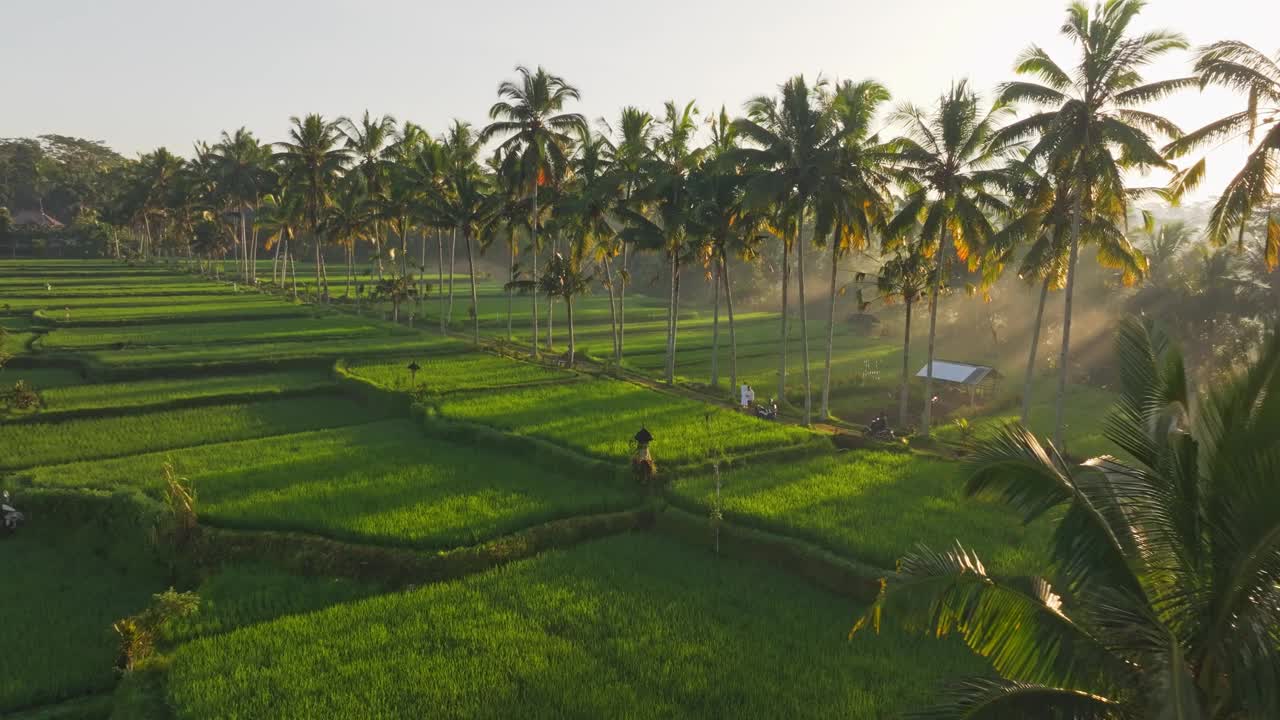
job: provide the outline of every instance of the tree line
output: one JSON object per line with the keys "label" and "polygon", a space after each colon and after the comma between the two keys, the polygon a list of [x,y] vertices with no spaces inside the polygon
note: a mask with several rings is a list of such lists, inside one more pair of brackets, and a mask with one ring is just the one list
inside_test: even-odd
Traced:
{"label": "tree line", "polygon": [[[832,82],[795,76],[732,115],[724,108],[704,118],[695,102],[667,102],[658,114],[631,106],[594,126],[570,107],[581,95],[569,81],[544,69],[516,68],[516,77],[501,84],[483,128],[457,120],[439,136],[387,116],[331,119],[314,114],[293,118],[288,139],[267,144],[242,127],[184,160],[161,148],[123,166],[112,216],[134,239],[112,251],[147,256],[163,250],[206,260],[232,256],[243,281],[256,282],[258,251],[274,252],[272,281],[285,285],[303,248],[313,261],[318,298],[332,298],[326,248],[343,249],[348,297],[355,278],[356,246],[368,245],[383,293],[398,299],[426,291],[427,237],[435,236],[437,282],[451,289],[440,293],[442,330],[452,313],[454,256],[460,236],[470,272],[470,331],[480,340],[474,253],[497,246],[507,252],[507,340],[511,340],[513,296],[527,292],[531,305],[531,354],[553,345],[553,303],[564,302],[568,311],[568,360],[575,357],[573,303],[595,285],[609,295],[613,362],[624,359],[626,295],[636,254],[653,253],[664,262],[668,293],[665,380],[674,383],[682,279],[692,269],[704,271],[714,284],[716,351],[721,295],[727,311],[730,385],[738,384],[731,257],[752,261],[770,243],[782,250],[778,397],[786,398],[788,325],[798,313],[801,341],[804,422],[828,416],[839,265],[856,253],[878,255],[878,272],[859,279],[859,310],[876,301],[903,303],[906,327],[899,394],[901,423],[908,426],[908,352],[913,308],[923,302],[929,312],[925,399],[932,397],[938,299],[950,287],[971,277],[979,287],[996,281],[1009,265],[1040,291],[1024,392],[1024,422],[1043,314],[1050,291],[1062,290],[1064,319],[1058,363],[1056,443],[1061,447],[1075,280],[1081,246],[1095,248],[1099,262],[1134,283],[1149,273],[1149,259],[1126,236],[1139,198],[1176,202],[1203,179],[1205,160],[1183,163],[1198,148],[1243,134],[1252,139],[1253,151],[1214,204],[1205,240],[1216,245],[1256,243],[1268,268],[1280,260],[1280,215],[1273,211],[1280,150],[1280,65],[1246,44],[1226,40],[1197,48],[1190,74],[1152,80],[1142,74],[1154,60],[1189,45],[1178,32],[1132,30],[1142,0],[1104,0],[1093,7],[1071,4],[1061,31],[1076,48],[1071,63],[1061,65],[1035,44],[1016,58],[1016,76],[986,98],[964,81],[954,82],[929,105],[893,104],[889,90],[874,80]],[[1192,132],[1145,108],[1162,97],[1211,85],[1239,90],[1247,99],[1237,111]],[[813,407],[805,265],[815,252],[831,253],[825,366],[816,414]],[[1132,187],[1129,172],[1167,170],[1173,179],[1161,187]],[[927,400],[919,425],[926,436],[933,421]],[[539,295],[546,297],[545,336],[539,326]],[[409,258],[411,236],[421,237],[419,258]],[[721,378],[713,359],[711,384]]]}

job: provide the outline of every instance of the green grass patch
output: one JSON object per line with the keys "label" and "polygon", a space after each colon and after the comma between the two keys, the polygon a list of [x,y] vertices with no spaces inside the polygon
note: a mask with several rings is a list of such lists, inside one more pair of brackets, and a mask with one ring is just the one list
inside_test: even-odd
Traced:
{"label": "green grass patch", "polygon": [[163,641],[177,643],[200,637],[208,637],[287,616],[307,613],[379,594],[384,589],[376,584],[341,578],[307,577],[284,572],[267,565],[252,564],[223,567],[201,581],[195,589],[200,598],[199,609],[192,615],[171,620],[161,627]]}
{"label": "green grass patch", "polygon": [[[361,360],[347,363],[346,368],[354,376],[388,389],[403,391],[417,388],[435,395],[470,389],[498,388],[526,384],[574,379],[574,373],[549,367],[486,354],[468,354],[438,357],[425,356],[417,357],[412,356],[390,360],[376,359]],[[415,377],[407,368],[411,361],[420,366]]]}
{"label": "green grass patch", "polygon": [[703,461],[720,452],[733,455],[812,442],[817,436],[796,426],[761,421],[751,417],[621,381],[602,379],[570,384],[529,387],[506,391],[446,398],[437,405],[443,417],[480,423],[515,433],[541,438],[598,458],[624,461],[632,453],[632,436],[644,425],[656,438],[651,448],[659,468],[665,463],[681,465]]}
{"label": "green grass patch", "polygon": [[982,667],[961,645],[889,634],[846,639],[858,608],[764,566],[714,558],[711,554],[648,534],[620,536],[541,556],[458,581],[365,600],[189,643],[176,651],[168,682],[169,700],[178,718],[233,717],[313,718],[318,717],[618,717],[641,718],[778,717],[883,718],[927,701],[942,678]]}
{"label": "green grass patch", "polygon": [[[760,464],[722,471],[721,503],[728,520],[804,539],[838,553],[888,570],[896,567],[896,560],[921,541],[937,551],[951,547],[957,540],[978,552],[988,566],[1006,573],[1042,573],[1048,532],[1042,525],[1022,526],[1015,514],[1000,504],[962,497],[963,465],[935,460],[904,452],[853,450],[782,464]],[[679,479],[671,489],[678,497],[709,511],[714,499],[714,476],[710,475]]]}
{"label": "green grass patch", "polygon": [[58,412],[91,409],[113,409],[145,406],[225,396],[274,395],[303,392],[333,385],[332,377],[326,371],[301,369],[278,372],[194,378],[142,380],[127,382],[72,385],[41,390],[45,411]]}
{"label": "green grass patch", "polygon": [[0,469],[10,470],[42,465],[121,456],[160,450],[362,423],[377,419],[380,413],[343,397],[318,396],[180,409],[116,417],[71,419],[60,422],[31,422],[0,424],[0,446],[6,449],[0,460]]}
{"label": "green grass patch", "polygon": [[182,346],[89,351],[84,354],[98,365],[110,369],[214,365],[221,363],[260,363],[264,365],[282,362],[314,360],[321,361],[347,357],[399,355],[409,353],[453,353],[465,350],[467,346],[460,340],[423,333],[397,333],[386,335],[339,339],[327,338],[304,342],[286,341],[282,342],[203,344]]}
{"label": "green grass patch", "polygon": [[196,486],[203,520],[227,527],[300,530],[342,540],[424,548],[448,548],[480,542],[549,520],[629,508],[639,500],[633,488],[581,478],[529,465],[483,447],[466,447],[424,436],[422,429],[409,420],[391,420],[358,426],[36,469],[25,473],[36,485],[105,488],[133,485],[159,496],[163,463],[169,461]]}
{"label": "green grass patch", "polygon": [[125,328],[83,327],[64,328],[48,333],[40,342],[41,348],[52,351],[72,351],[97,348],[115,348],[223,343],[262,343],[284,341],[310,341],[407,332],[390,325],[344,315],[334,315],[325,317],[306,317],[183,324],[168,324],[133,326]]}
{"label": "green grass patch", "polygon": [[35,317],[61,325],[133,323],[176,321],[200,321],[212,319],[259,318],[304,316],[314,314],[314,309],[259,295],[246,296],[237,300],[218,298],[211,302],[190,302],[190,298],[175,298],[174,302],[142,305],[126,305],[111,307],[94,306],[65,309],[56,307],[35,312]]}
{"label": "green grass patch", "polygon": [[151,594],[164,589],[164,579],[156,567],[122,561],[103,551],[100,539],[78,532],[67,533],[61,528],[41,529],[32,524],[10,538],[0,539],[0,603],[4,638],[0,646],[0,712],[56,702],[112,688],[118,677],[114,667],[117,656],[117,640],[110,626],[114,621],[143,609],[151,600]]}

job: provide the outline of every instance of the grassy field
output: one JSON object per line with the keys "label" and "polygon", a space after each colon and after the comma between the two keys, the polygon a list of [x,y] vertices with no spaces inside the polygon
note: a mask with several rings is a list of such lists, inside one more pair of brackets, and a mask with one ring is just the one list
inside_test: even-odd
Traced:
{"label": "grassy field", "polygon": [[379,418],[378,412],[341,397],[319,396],[179,409],[135,415],[99,418],[78,418],[57,422],[31,422],[0,424],[0,445],[7,449],[0,461],[0,470],[11,470],[59,462],[114,457],[174,448],[366,422]]}
{"label": "grassy field", "polygon": [[389,545],[440,549],[472,544],[561,517],[625,509],[639,502],[634,489],[589,478],[568,477],[476,447],[465,447],[423,436],[421,428],[407,420],[389,420],[344,428],[209,445],[105,460],[39,467],[23,474],[40,486],[111,488],[134,485],[160,497],[163,463],[169,462],[194,484],[199,496],[201,516],[208,522],[231,527],[298,530],[340,539]]}
{"label": "grassy field", "polygon": [[[354,361],[346,364],[347,370],[354,376],[385,388],[403,391],[414,389],[433,394],[444,394],[463,390],[494,389],[521,385],[572,380],[577,376],[568,371],[490,355],[469,354],[438,357],[428,356],[410,356],[387,360],[380,359]],[[420,367],[415,376],[406,368],[412,361]]]}
{"label": "grassy field", "polygon": [[4,638],[0,646],[0,712],[49,703],[109,689],[116,683],[116,638],[110,627],[113,621],[139,611],[150,601],[151,594],[165,589],[159,568],[127,562],[102,554],[101,539],[77,533],[68,535],[60,530],[31,528],[16,536],[0,540],[0,609]]}
{"label": "grassy field", "polygon": [[176,652],[167,689],[177,718],[246,717],[303,718],[327,717],[546,718],[808,717],[881,718],[926,699],[944,676],[981,667],[956,644],[884,635],[845,639],[857,608],[769,569],[725,560],[652,536],[621,536],[538,557],[463,580],[344,605],[186,644]]}
{"label": "grassy field", "polygon": [[442,417],[479,423],[515,433],[545,439],[599,458],[621,461],[630,456],[633,446],[632,436],[644,425],[656,437],[651,449],[660,468],[663,463],[686,464],[707,460],[720,453],[740,454],[813,442],[819,438],[805,430],[792,426],[761,421],[745,415],[711,407],[697,401],[661,394],[631,383],[603,379],[571,384],[530,387],[497,393],[451,396],[438,403]]}
{"label": "grassy field", "polygon": [[161,379],[114,383],[68,385],[40,390],[44,410],[52,412],[93,409],[118,409],[226,396],[243,396],[254,395],[269,396],[302,392],[332,386],[333,382],[327,371],[302,369],[278,372],[179,379]]}
{"label": "grassy field", "polygon": [[293,305],[276,298],[245,295],[230,299],[219,298],[212,302],[192,303],[183,301],[180,297],[172,302],[135,306],[100,307],[88,306],[83,308],[38,310],[33,315],[38,319],[60,325],[93,324],[136,324],[161,321],[201,321],[246,318],[300,317],[312,314],[313,310],[300,305]]}
{"label": "grassy field", "polygon": [[[929,460],[904,452],[861,450],[821,456],[783,465],[749,466],[721,472],[721,505],[727,519],[811,541],[841,554],[888,569],[896,567],[897,558],[920,542],[942,551],[958,541],[977,551],[989,566],[1003,573],[1032,573],[1043,567],[1047,537],[1042,526],[1023,527],[1014,514],[1002,505],[962,497],[963,469],[958,463]],[[713,506],[715,479],[711,474],[678,480],[672,491],[679,497],[707,511]]]}
{"label": "grassy field", "polygon": [[[468,278],[456,277],[450,336],[439,334],[440,292],[412,305],[415,327],[386,323],[387,304],[341,299],[326,308],[155,267],[129,268],[115,262],[0,261],[0,317],[21,360],[0,373],[0,389],[25,378],[41,393],[41,410],[0,415],[0,481],[16,488],[133,489],[164,499],[163,466],[170,462],[194,489],[199,521],[247,544],[265,536],[233,530],[289,531],[271,543],[338,539],[381,557],[424,557],[510,535],[542,523],[640,506],[647,497],[634,483],[558,460],[548,444],[625,468],[640,427],[652,431],[654,460],[676,478],[667,499],[705,517],[713,501],[712,458],[735,461],[722,477],[721,503],[728,521],[808,541],[841,556],[886,568],[920,540],[940,549],[959,539],[1000,573],[1040,571],[1044,534],[991,503],[960,497],[961,465],[912,451],[836,450],[827,436],[786,423],[767,422],[696,399],[710,378],[712,331],[711,309],[690,299],[680,313],[676,392],[602,376],[589,363],[576,371],[470,350]],[[984,667],[960,645],[893,635],[846,637],[861,608],[761,563],[714,558],[707,548],[637,531],[556,550],[457,580],[391,593],[392,577],[366,582],[294,575],[264,564],[191,566],[171,574],[203,598],[198,613],[163,627],[164,705],[179,720],[220,717],[821,717],[882,718],[924,704],[943,680]],[[0,713],[113,687],[111,620],[136,611],[169,579],[112,561],[88,537],[66,536],[35,515],[29,531],[0,544],[0,578],[37,574],[31,591],[0,585],[0,623],[19,622],[18,657],[0,651]],[[842,323],[835,331],[832,404],[835,415],[862,423],[881,408],[893,409],[901,340],[858,335]],[[775,393],[780,339],[778,313],[744,304],[737,315],[738,373],[764,399]],[[663,373],[666,307],[662,298],[633,292],[627,297],[627,369],[656,379]],[[584,297],[576,310],[578,351],[589,360],[608,357],[612,334],[606,295]],[[1096,418],[1111,398],[1103,389],[1072,389],[1068,432],[1072,452],[1097,447]],[[505,338],[507,298],[497,281],[480,282],[482,333]],[[810,308],[810,366],[816,410],[827,327],[816,306]],[[972,420],[978,438],[1017,410],[1007,383],[994,403]],[[537,455],[515,457],[493,432],[452,432],[454,421],[539,440]],[[397,393],[413,390],[430,417],[426,422],[345,375]],[[789,401],[799,402],[801,351],[798,322],[788,338]],[[530,300],[515,298],[512,339],[527,344]],[[721,315],[718,395],[728,395],[729,336]],[[1047,428],[1052,396],[1047,379],[1038,390],[1032,425]],[[981,362],[1008,350],[956,345],[943,347]],[[555,354],[566,346],[563,303],[555,305]],[[964,439],[946,417],[938,434],[947,441]],[[132,718],[126,682],[115,709]],[[912,366],[923,363],[923,343],[913,339]],[[299,266],[304,291],[315,281]]]}
{"label": "grassy field", "polygon": [[49,333],[39,343],[39,348],[51,351],[69,351],[93,349],[232,343],[256,343],[322,340],[391,334],[397,331],[407,332],[389,324],[342,315],[200,323],[196,333],[189,324],[138,325],[121,328],[86,327],[59,329]]}

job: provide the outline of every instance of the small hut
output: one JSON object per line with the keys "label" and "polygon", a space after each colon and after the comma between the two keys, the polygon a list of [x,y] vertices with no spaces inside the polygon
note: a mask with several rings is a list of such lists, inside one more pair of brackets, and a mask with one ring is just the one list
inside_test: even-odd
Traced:
{"label": "small hut", "polygon": [[[978,397],[990,395],[995,389],[1002,375],[992,367],[952,361],[936,360],[933,363],[933,379],[948,387],[967,392],[969,397],[970,405],[975,404]],[[916,378],[927,378],[930,365],[925,364],[916,374]]]}

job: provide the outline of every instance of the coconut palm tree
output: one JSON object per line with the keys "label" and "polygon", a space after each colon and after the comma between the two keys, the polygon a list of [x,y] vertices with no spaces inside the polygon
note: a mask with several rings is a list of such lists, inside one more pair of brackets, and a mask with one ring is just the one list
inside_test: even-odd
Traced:
{"label": "coconut palm tree", "polygon": [[859,628],[890,621],[932,635],[958,634],[974,651],[990,660],[999,677],[965,681],[926,716],[937,718],[1012,717],[1258,719],[1280,716],[1280,505],[1269,501],[1280,462],[1280,437],[1274,430],[1280,414],[1280,335],[1274,334],[1244,372],[1200,392],[1189,386],[1187,369],[1165,335],[1146,323],[1131,319],[1121,324],[1117,345],[1121,381],[1118,404],[1106,423],[1106,435],[1128,458],[1101,457],[1071,466],[1054,447],[1013,425],[977,446],[966,489],[968,494],[998,497],[1028,522],[1041,518],[1054,526],[1046,578],[1000,578],[989,573],[976,553],[959,545],[945,553],[922,548],[904,558]]}
{"label": "coconut palm tree", "polygon": [[303,217],[301,196],[288,192],[263,196],[255,222],[261,229],[268,247],[274,244],[281,248],[280,255],[283,261],[280,285],[286,282],[292,269],[292,287],[294,299],[297,300],[297,288],[296,265],[293,260],[292,245],[303,225]]}
{"label": "coconut palm tree", "polygon": [[251,243],[248,231],[250,211],[255,210],[260,199],[270,188],[273,179],[270,166],[271,156],[269,147],[260,143],[251,132],[242,127],[231,134],[223,131],[220,142],[211,148],[217,193],[238,215],[238,244],[241,263],[241,276],[244,282],[254,282],[256,278],[256,240]]}
{"label": "coconut palm tree", "polygon": [[900,164],[912,180],[905,185],[908,193],[897,215],[891,220],[885,233],[894,238],[918,227],[924,251],[934,259],[937,269],[932,275],[924,408],[921,423],[921,433],[928,438],[932,421],[933,373],[939,295],[953,255],[973,268],[977,266],[981,250],[996,232],[989,215],[1007,211],[1006,203],[993,192],[1006,181],[1002,168],[1004,148],[990,142],[1002,119],[1008,115],[1007,108],[999,103],[985,110],[978,95],[963,80],[952,84],[929,111],[907,103],[896,110],[892,118],[906,129],[905,136],[897,140]]}
{"label": "coconut palm tree", "polygon": [[[614,215],[624,215],[628,212],[641,211],[636,202],[636,191],[648,183],[646,174],[651,165],[653,149],[652,142],[655,125],[654,118],[650,113],[628,105],[621,110],[616,128],[608,127],[608,131],[615,136],[608,161],[620,189]],[[625,346],[626,313],[625,308],[626,290],[630,281],[630,245],[620,236],[608,245],[621,253],[621,267],[617,275],[618,322],[617,327],[617,356],[615,362],[621,363]]]}
{"label": "coconut palm tree", "polygon": [[711,136],[704,160],[693,174],[690,185],[694,200],[694,223],[695,233],[707,239],[705,263],[709,265],[713,292],[713,322],[710,385],[714,388],[719,387],[719,327],[721,286],[725,287],[726,301],[730,303],[729,315],[731,340],[730,387],[737,387],[736,358],[736,337],[733,330],[731,303],[729,299],[726,258],[730,245],[743,236],[754,233],[760,217],[744,203],[745,178],[735,160],[739,148],[738,133],[723,105],[719,113],[708,118]]}
{"label": "coconut palm tree", "polygon": [[[904,428],[909,426],[910,369],[909,364],[912,314],[913,308],[926,291],[932,286],[932,275],[936,268],[917,234],[886,238],[883,251],[891,256],[884,261],[876,276],[876,285],[880,299],[886,304],[901,301],[904,307],[904,329],[901,373],[898,397],[899,401],[899,425]],[[861,310],[866,310],[867,304],[860,289],[858,295]]]}
{"label": "coconut palm tree", "polygon": [[803,230],[808,212],[820,186],[832,172],[839,142],[835,117],[825,96],[826,82],[820,79],[811,88],[802,76],[795,76],[780,86],[778,97],[760,96],[747,102],[746,117],[734,122],[745,143],[737,155],[748,167],[747,200],[754,208],[773,204],[783,209],[790,222],[785,226],[792,234],[784,238],[781,356],[779,372],[779,397],[785,397],[789,270],[787,256],[793,246],[797,254],[798,298],[800,309],[802,357],[804,387],[804,423],[810,424],[812,404],[804,284],[805,279]]}
{"label": "coconut palm tree", "polygon": [[823,173],[814,194],[816,239],[829,239],[832,253],[824,375],[819,418],[828,419],[836,304],[839,293],[837,288],[840,258],[848,253],[865,249],[872,241],[873,231],[882,230],[890,215],[889,188],[894,178],[897,160],[894,146],[881,140],[870,128],[881,108],[890,98],[889,90],[875,81],[866,80],[859,82],[846,81],[838,85],[828,101],[834,117],[834,146],[828,156],[831,166]]}
{"label": "coconut palm tree", "polygon": [[[575,152],[570,163],[570,175],[558,210],[567,218],[572,240],[563,265],[557,272],[561,277],[557,286],[566,291],[575,288],[572,279],[583,275],[587,259],[597,262],[603,271],[602,280],[609,294],[611,333],[615,363],[618,358],[618,319],[615,298],[615,285],[612,260],[617,254],[617,235],[611,222],[619,193],[619,184],[609,165],[611,145],[607,137],[585,128],[579,131]],[[567,302],[571,302],[564,292],[551,293]],[[571,348],[573,343],[572,319],[570,314]]]}
{"label": "coconut palm tree", "polygon": [[[370,198],[377,202],[388,189],[390,180],[388,176],[392,162],[385,154],[388,148],[398,141],[396,121],[390,114],[374,118],[366,108],[359,122],[346,117],[338,119],[338,127],[344,139],[345,148],[349,151],[355,164],[354,169],[363,176]],[[372,233],[379,277],[383,271],[382,258],[384,236],[382,230],[383,218],[378,218]],[[407,247],[402,236],[402,274],[407,266]]]}
{"label": "coconut palm tree", "polygon": [[349,174],[338,183],[330,204],[326,206],[321,218],[320,232],[328,240],[344,248],[348,260],[344,296],[350,297],[355,274],[354,265],[354,253],[357,243],[372,235],[378,217],[376,205],[370,197],[363,177],[357,174]]}
{"label": "coconut palm tree", "polygon": [[1153,217],[1148,214],[1144,216],[1144,223],[1137,237],[1140,250],[1146,258],[1150,283],[1161,284],[1167,276],[1173,264],[1193,240],[1194,230],[1183,221],[1172,221],[1156,224]]}
{"label": "coconut palm tree", "polygon": [[[541,67],[534,71],[520,65],[515,69],[520,78],[516,81],[504,81],[498,88],[499,101],[490,107],[489,116],[493,121],[480,132],[480,140],[484,142],[497,137],[506,137],[501,146],[505,159],[519,170],[530,188],[531,242],[533,249],[533,272],[536,277],[539,218],[538,189],[552,177],[562,175],[568,160],[568,146],[572,133],[587,125],[581,114],[562,112],[569,101],[580,99],[579,91],[559,76],[551,74]],[[532,355],[537,357],[537,294],[533,292],[533,324]]]}
{"label": "coconut palm tree", "polygon": [[482,143],[468,122],[455,121],[444,139],[445,159],[441,184],[429,199],[439,217],[447,219],[451,226],[461,232],[467,254],[471,302],[470,313],[473,329],[473,342],[479,344],[478,296],[474,258],[473,239],[489,223],[499,197],[493,190],[490,178],[486,177],[478,160]]}
{"label": "coconut palm tree", "polygon": [[[1249,98],[1245,109],[1215,121],[1176,140],[1164,149],[1173,156],[1180,156],[1200,145],[1244,135],[1254,147],[1241,170],[1229,183],[1213,206],[1208,227],[1209,239],[1217,245],[1225,244],[1232,233],[1236,233],[1238,245],[1243,243],[1247,225],[1256,211],[1265,208],[1265,237],[1263,254],[1267,269],[1273,270],[1280,265],[1280,214],[1275,211],[1274,200],[1280,187],[1280,63],[1246,44],[1236,41],[1223,41],[1203,47],[1197,53],[1195,69],[1201,87],[1216,85],[1243,92]],[[1198,183],[1203,174],[1204,164],[1202,160],[1177,179],[1188,188]]]}
{"label": "coconut palm tree", "polygon": [[513,295],[519,272],[517,261],[520,235],[528,231],[530,219],[528,207],[523,194],[523,184],[514,165],[504,162],[503,151],[497,150],[488,162],[488,170],[493,180],[496,205],[489,222],[482,231],[490,244],[501,238],[506,242],[509,258],[509,274],[505,289],[507,302],[506,315],[506,338],[508,343],[512,342]]}
{"label": "coconut palm tree", "polygon": [[697,108],[693,100],[683,105],[668,100],[653,143],[653,152],[645,174],[647,185],[636,189],[633,199],[647,213],[635,208],[621,208],[620,213],[627,225],[623,240],[647,249],[662,249],[669,266],[667,334],[665,357],[665,383],[673,385],[675,376],[681,269],[692,256],[691,231],[694,227],[694,200],[690,185],[690,176],[700,162],[705,149],[693,146],[697,128]]}
{"label": "coconut palm tree", "polygon": [[591,235],[586,232],[577,232],[570,242],[567,254],[556,253],[550,260],[546,269],[538,281],[539,289],[550,297],[556,297],[565,301],[569,331],[567,366],[573,367],[576,353],[576,338],[573,307],[575,298],[588,292],[595,277],[585,268],[591,252]]}
{"label": "coconut palm tree", "polygon": [[1001,87],[1002,102],[1023,102],[1043,109],[1004,128],[1000,137],[1007,141],[1035,138],[1027,156],[1030,162],[1044,162],[1054,173],[1066,175],[1072,201],[1064,303],[1063,341],[1059,364],[1055,440],[1061,448],[1068,374],[1074,278],[1082,229],[1089,219],[1106,218],[1121,226],[1128,214],[1128,197],[1133,193],[1124,186],[1124,170],[1174,169],[1154,145],[1151,133],[1177,138],[1183,133],[1166,118],[1137,108],[1194,84],[1193,77],[1145,82],[1141,70],[1164,54],[1188,46],[1182,35],[1166,31],[1132,32],[1129,27],[1144,5],[1143,0],[1104,0],[1091,9],[1082,3],[1070,4],[1061,33],[1080,49],[1080,59],[1073,73],[1069,73],[1038,46],[1031,46],[1019,57],[1016,71],[1041,81],[1013,81]]}
{"label": "coconut palm tree", "polygon": [[302,118],[292,117],[289,141],[278,143],[281,150],[276,156],[281,163],[288,189],[299,194],[301,198],[305,226],[315,246],[317,291],[326,302],[329,294],[323,266],[323,241],[319,230],[324,208],[330,203],[333,190],[349,156],[348,151],[339,144],[341,136],[337,122],[324,119],[320,114],[309,114]]}

